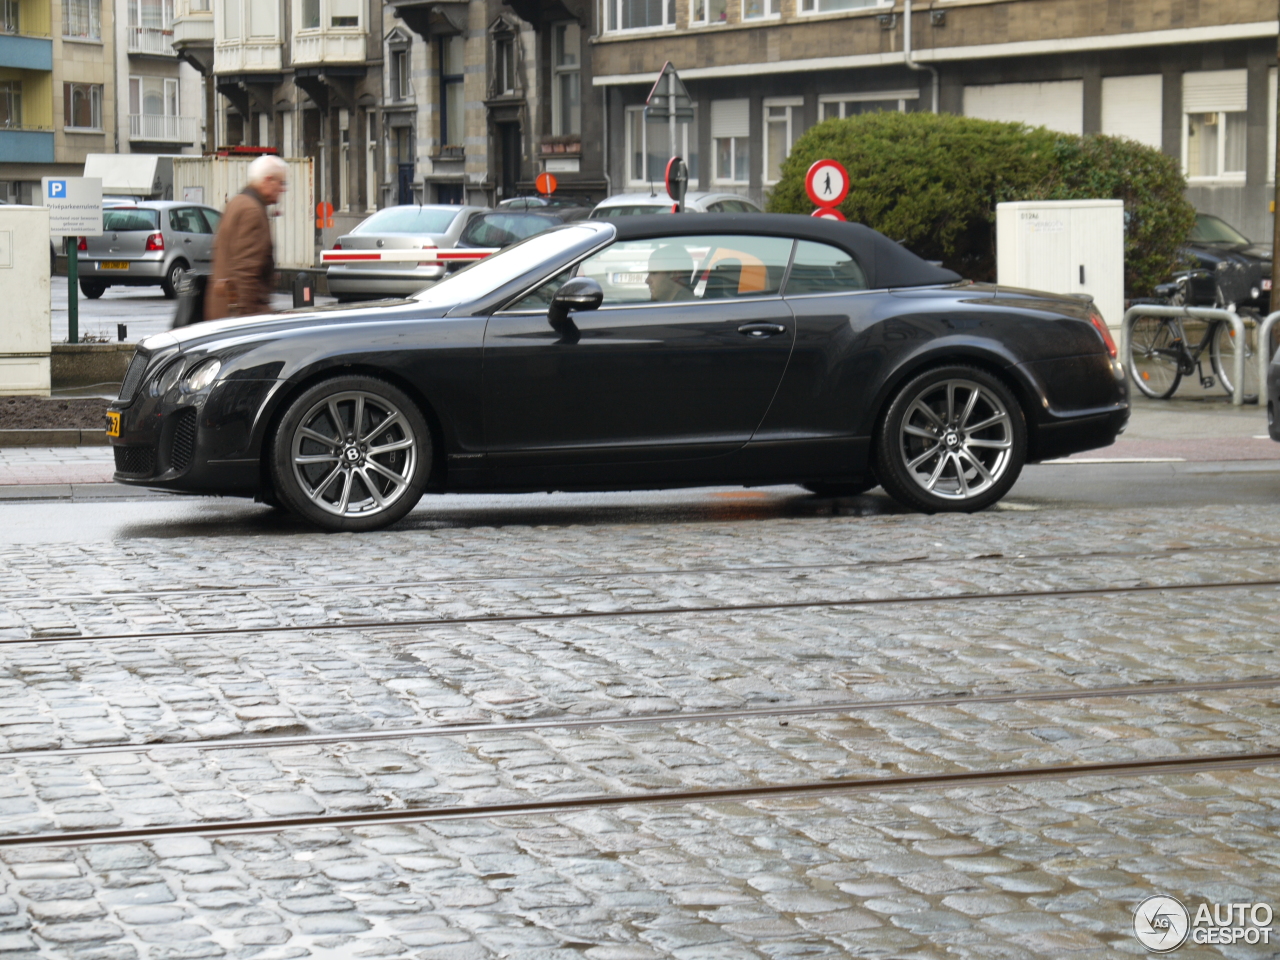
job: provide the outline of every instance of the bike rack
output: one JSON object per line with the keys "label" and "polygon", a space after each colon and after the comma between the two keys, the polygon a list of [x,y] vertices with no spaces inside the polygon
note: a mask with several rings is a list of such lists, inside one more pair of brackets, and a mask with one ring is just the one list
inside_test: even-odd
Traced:
{"label": "bike rack", "polygon": [[[1121,328],[1120,358],[1126,377],[1130,376],[1129,363],[1132,328],[1139,317],[1186,318],[1206,320],[1225,320],[1231,324],[1238,344],[1245,345],[1245,325],[1256,323],[1251,317],[1247,318],[1228,310],[1215,308],[1180,307],[1140,304],[1132,307],[1125,313]],[[1242,406],[1244,399],[1244,380],[1246,364],[1245,349],[1236,350],[1233,366],[1233,379],[1232,406]],[[1279,311],[1267,317],[1267,322],[1280,315]]]}
{"label": "bike rack", "polygon": [[1259,387],[1258,394],[1260,407],[1266,409],[1269,401],[1267,379],[1271,361],[1270,346],[1272,329],[1280,318],[1280,311],[1270,313],[1262,322],[1258,334],[1258,361]]}

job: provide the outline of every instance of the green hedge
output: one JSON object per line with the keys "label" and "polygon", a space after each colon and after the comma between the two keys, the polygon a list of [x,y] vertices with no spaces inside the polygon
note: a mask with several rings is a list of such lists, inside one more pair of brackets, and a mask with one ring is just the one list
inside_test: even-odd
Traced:
{"label": "green hedge", "polygon": [[817,124],[797,140],[768,202],[770,212],[810,213],[814,207],[804,192],[804,175],[815,160],[832,157],[848,168],[853,186],[840,209],[849,220],[871,226],[926,258],[938,261],[975,281],[995,279],[995,207],[998,202],[1021,200],[1122,199],[1126,209],[1125,280],[1128,295],[1146,295],[1181,264],[1177,251],[1194,224],[1195,211],[1185,198],[1185,180],[1176,161],[1159,151],[1119,137],[1070,135],[1013,123],[1002,123],[946,114],[916,113],[878,113]]}

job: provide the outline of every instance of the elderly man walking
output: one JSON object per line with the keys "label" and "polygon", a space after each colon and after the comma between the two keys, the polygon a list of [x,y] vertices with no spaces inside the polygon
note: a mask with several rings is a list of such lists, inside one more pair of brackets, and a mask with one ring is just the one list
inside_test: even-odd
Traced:
{"label": "elderly man walking", "polygon": [[286,189],[288,165],[277,156],[265,155],[253,160],[248,169],[249,186],[228,202],[215,238],[213,254],[213,272],[205,303],[205,318],[211,320],[226,317],[247,316],[269,312],[269,300],[274,284],[275,263],[267,207],[277,201]]}

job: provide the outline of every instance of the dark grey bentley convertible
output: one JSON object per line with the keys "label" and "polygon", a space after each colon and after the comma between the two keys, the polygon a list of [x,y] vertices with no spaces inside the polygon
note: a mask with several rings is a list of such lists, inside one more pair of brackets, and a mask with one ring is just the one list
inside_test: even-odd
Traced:
{"label": "dark grey bentley convertible", "polygon": [[197,325],[141,343],[108,419],[120,482],[187,492],[247,496],[278,504],[329,530],[371,530],[399,520],[428,491],[614,490],[721,484],[801,483],[820,495],[855,494],[878,484],[902,503],[923,511],[973,511],[992,505],[1010,489],[1025,463],[1108,445],[1123,428],[1129,414],[1125,380],[1105,325],[1089,301],[968,283],[862,226],[782,215],[689,215],[575,223],[535,236],[403,300]]}

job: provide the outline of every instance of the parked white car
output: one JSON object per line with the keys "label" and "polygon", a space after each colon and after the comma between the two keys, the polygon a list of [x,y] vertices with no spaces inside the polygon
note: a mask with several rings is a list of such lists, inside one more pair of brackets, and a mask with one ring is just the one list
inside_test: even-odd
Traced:
{"label": "parked white car", "polygon": [[[608,219],[622,216],[664,214],[672,212],[673,201],[662,191],[652,194],[638,192],[614,195],[600,202],[589,215],[589,219]],[[695,191],[687,193],[685,201],[686,212],[711,213],[762,213],[759,207],[741,195],[729,193],[715,193]]]}
{"label": "parked white car", "polygon": [[[426,246],[453,249],[464,229],[476,215],[487,212],[489,208],[449,205],[400,205],[386,208],[372,215],[335,243],[334,249],[351,251],[420,249]],[[341,301],[413,295],[445,276],[446,268],[443,263],[380,262],[331,264],[327,270],[328,290]]]}

